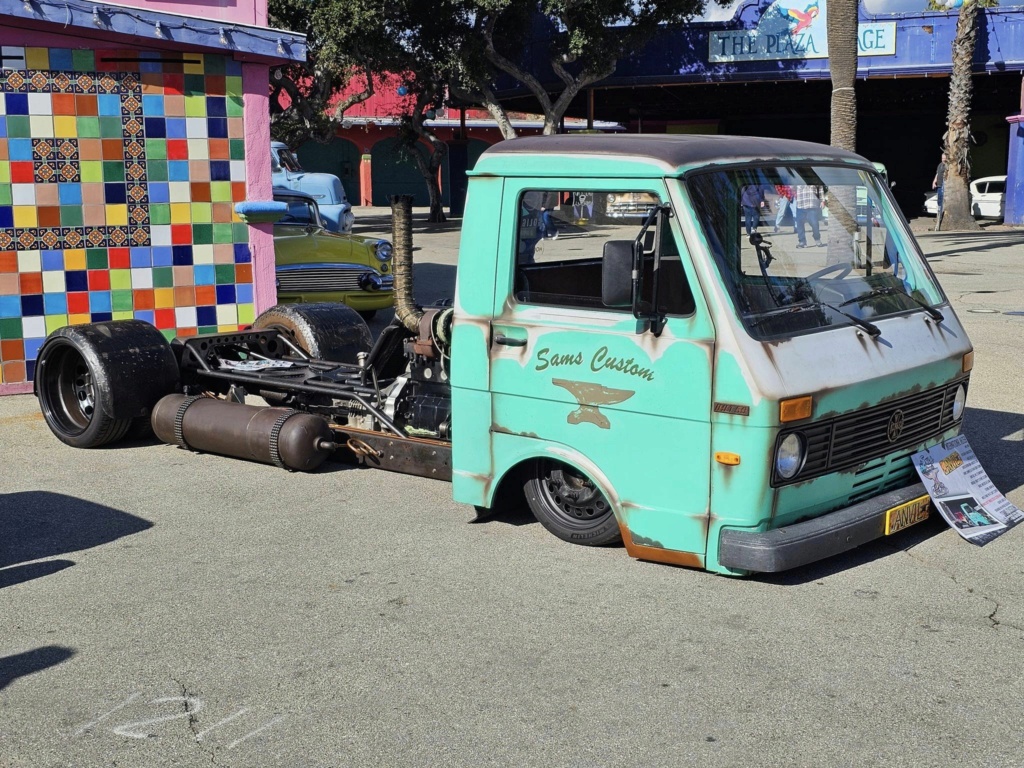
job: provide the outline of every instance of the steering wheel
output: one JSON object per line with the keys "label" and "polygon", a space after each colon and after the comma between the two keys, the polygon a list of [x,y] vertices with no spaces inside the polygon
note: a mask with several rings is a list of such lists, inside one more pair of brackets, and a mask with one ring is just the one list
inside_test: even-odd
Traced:
{"label": "steering wheel", "polygon": [[834,272],[841,272],[830,279],[841,279],[847,276],[852,270],[852,264],[848,262],[844,262],[829,265],[809,275],[805,278],[808,282],[816,280],[822,279]]}

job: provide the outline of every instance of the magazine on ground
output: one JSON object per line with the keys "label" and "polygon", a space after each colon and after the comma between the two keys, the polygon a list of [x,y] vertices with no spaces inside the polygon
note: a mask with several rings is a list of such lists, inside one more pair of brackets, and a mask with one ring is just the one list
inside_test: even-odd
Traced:
{"label": "magazine on ground", "polygon": [[982,546],[1024,520],[1024,513],[997,490],[978,460],[966,437],[961,435],[913,455],[914,465],[936,508],[949,525],[968,541]]}

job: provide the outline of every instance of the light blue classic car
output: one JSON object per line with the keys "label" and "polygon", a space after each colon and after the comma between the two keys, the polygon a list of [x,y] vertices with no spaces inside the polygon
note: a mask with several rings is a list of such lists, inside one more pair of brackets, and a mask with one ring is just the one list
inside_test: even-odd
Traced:
{"label": "light blue classic car", "polygon": [[272,181],[275,188],[285,188],[309,194],[316,200],[324,226],[330,231],[347,233],[351,230],[354,220],[354,215],[339,178],[333,174],[304,172],[296,155],[283,142],[271,142]]}

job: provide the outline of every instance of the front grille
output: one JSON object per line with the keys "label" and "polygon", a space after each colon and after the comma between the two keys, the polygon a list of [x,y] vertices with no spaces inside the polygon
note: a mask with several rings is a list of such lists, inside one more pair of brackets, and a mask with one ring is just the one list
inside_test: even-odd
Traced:
{"label": "front grille", "polygon": [[[355,291],[363,290],[360,282],[364,275],[372,272],[369,268],[349,266],[326,266],[320,267],[304,266],[300,269],[279,268],[276,272],[279,293],[295,293]],[[391,275],[383,276],[384,285],[381,290],[386,291],[392,290]]]}
{"label": "front grille", "polygon": [[[804,481],[830,473],[845,470],[903,449],[911,448],[953,426],[952,405],[958,386],[968,384],[965,379],[947,385],[905,397],[823,422],[813,423],[800,428],[779,432],[779,444],[789,434],[796,432],[803,436],[806,447],[806,457],[802,470],[790,481],[776,477],[772,480],[775,487]],[[890,440],[890,424],[898,410],[902,415],[902,429],[895,440]]]}

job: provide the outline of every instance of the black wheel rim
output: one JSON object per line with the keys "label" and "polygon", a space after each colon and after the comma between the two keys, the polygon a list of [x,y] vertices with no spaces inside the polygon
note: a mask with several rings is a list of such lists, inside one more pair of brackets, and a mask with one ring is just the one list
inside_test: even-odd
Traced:
{"label": "black wheel rim", "polygon": [[50,352],[41,372],[42,383],[39,389],[44,414],[52,425],[69,435],[78,435],[85,431],[91,423],[95,414],[96,402],[95,384],[92,373],[82,355],[71,346],[62,345]]}
{"label": "black wheel rim", "polygon": [[602,522],[612,513],[611,507],[601,492],[587,477],[569,468],[559,465],[548,463],[542,466],[540,477],[540,489],[542,497],[549,510],[565,524],[580,529],[589,529]]}
{"label": "black wheel rim", "polygon": [[[278,323],[271,323],[263,326],[264,329],[276,331],[280,336],[285,338],[297,347],[309,354],[305,347],[297,338],[294,329]],[[294,353],[287,345],[283,345],[282,353],[286,355]]]}

